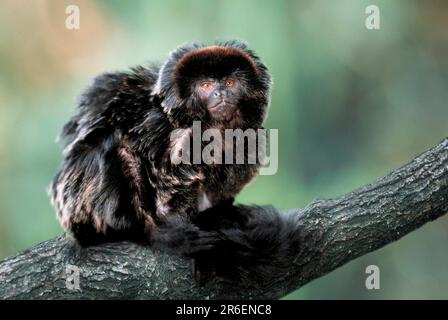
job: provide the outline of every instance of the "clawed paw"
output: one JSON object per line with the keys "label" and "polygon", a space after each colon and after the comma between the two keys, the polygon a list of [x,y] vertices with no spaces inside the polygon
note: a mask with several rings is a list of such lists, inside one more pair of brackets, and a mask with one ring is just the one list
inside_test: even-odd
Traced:
{"label": "clawed paw", "polygon": [[186,236],[184,240],[184,253],[188,256],[192,256],[199,253],[213,250],[216,246],[220,240],[219,236],[216,232],[212,232],[199,230],[194,230],[186,232]]}

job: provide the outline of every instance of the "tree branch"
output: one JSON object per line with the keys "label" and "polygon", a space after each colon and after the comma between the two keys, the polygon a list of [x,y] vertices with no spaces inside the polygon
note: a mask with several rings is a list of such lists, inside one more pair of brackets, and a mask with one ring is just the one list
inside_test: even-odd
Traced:
{"label": "tree branch", "polygon": [[[196,286],[191,276],[190,263],[180,258],[153,252],[149,249],[129,242],[113,243],[82,249],[72,239],[61,236],[37,245],[17,255],[0,261],[0,299],[31,299],[113,298],[132,299],[230,299],[279,298],[307,283],[362,255],[366,254],[398,239],[426,223],[445,214],[448,210],[448,138],[401,168],[392,172],[382,179],[336,199],[317,200],[303,209],[292,209],[289,213],[295,215],[297,229],[305,240],[289,272],[278,276],[269,286],[262,287],[252,284],[228,284],[218,278],[203,287]],[[76,265],[80,271],[80,290],[71,290],[66,287],[67,265]]]}

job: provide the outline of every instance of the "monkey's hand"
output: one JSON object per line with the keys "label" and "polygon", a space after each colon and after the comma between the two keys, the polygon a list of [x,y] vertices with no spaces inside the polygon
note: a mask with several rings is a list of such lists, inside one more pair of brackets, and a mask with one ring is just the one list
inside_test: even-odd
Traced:
{"label": "monkey's hand", "polygon": [[214,249],[221,239],[218,232],[202,230],[197,226],[187,221],[184,216],[177,215],[165,220],[151,236],[151,247],[171,254],[179,255],[184,257],[191,258],[200,253]]}

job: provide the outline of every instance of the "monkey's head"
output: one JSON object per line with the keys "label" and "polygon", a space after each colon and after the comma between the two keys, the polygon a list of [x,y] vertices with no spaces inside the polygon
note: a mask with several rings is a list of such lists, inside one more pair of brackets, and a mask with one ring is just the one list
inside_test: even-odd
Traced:
{"label": "monkey's head", "polygon": [[211,127],[236,128],[260,127],[264,119],[269,101],[269,94],[271,83],[271,79],[266,67],[254,53],[244,43],[236,41],[218,43],[212,46],[188,45],[180,47],[171,53],[169,58],[160,69],[158,82],[154,91],[162,100],[162,106],[176,126],[190,126],[193,121],[201,121]]}

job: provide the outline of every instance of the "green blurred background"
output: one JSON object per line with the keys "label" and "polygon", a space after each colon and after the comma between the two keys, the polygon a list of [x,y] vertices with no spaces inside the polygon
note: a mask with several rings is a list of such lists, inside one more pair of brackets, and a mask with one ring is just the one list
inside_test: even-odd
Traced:
{"label": "green blurred background", "polygon": [[[133,65],[163,60],[168,52],[180,44],[195,41],[209,43],[217,39],[243,39],[248,41],[270,68],[274,79],[272,102],[267,128],[279,128],[279,170],[275,176],[261,176],[242,193],[238,200],[245,203],[270,204],[283,208],[304,206],[315,198],[338,196],[370,182],[405,163],[448,135],[448,1],[377,1],[346,0],[270,1],[85,1],[3,0],[0,5],[0,259],[61,233],[45,189],[61,161],[61,146],[53,141],[65,121],[73,114],[77,96],[98,73],[128,68]],[[397,242],[348,264],[289,295],[290,299],[364,298],[369,299],[448,298],[448,216],[423,227]],[[381,29],[372,31],[365,28],[365,8],[372,3],[381,9]],[[381,290],[365,289],[365,268],[371,264],[379,265],[381,272]],[[71,4],[79,5],[81,16],[79,31],[65,29],[65,7]]]}

